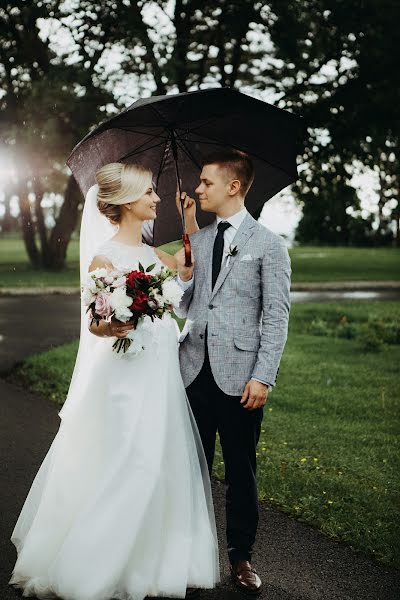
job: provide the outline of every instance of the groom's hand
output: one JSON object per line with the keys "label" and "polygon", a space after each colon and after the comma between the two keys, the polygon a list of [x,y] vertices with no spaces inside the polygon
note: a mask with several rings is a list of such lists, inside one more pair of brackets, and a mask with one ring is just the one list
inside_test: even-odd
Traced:
{"label": "groom's hand", "polygon": [[256,380],[251,379],[246,385],[240,402],[246,410],[253,410],[260,407],[264,406],[266,404],[268,395],[268,386]]}
{"label": "groom's hand", "polygon": [[174,256],[176,260],[177,268],[180,277],[182,281],[188,281],[192,278],[193,274],[194,266],[194,258],[192,252],[191,259],[192,264],[189,267],[185,266],[185,251],[182,247]]}
{"label": "groom's hand", "polygon": [[191,198],[186,192],[182,192],[182,204],[180,200],[179,194],[179,190],[177,187],[176,194],[176,206],[180,217],[182,213],[182,205],[183,203],[185,218],[187,222],[196,221],[196,203],[195,199]]}

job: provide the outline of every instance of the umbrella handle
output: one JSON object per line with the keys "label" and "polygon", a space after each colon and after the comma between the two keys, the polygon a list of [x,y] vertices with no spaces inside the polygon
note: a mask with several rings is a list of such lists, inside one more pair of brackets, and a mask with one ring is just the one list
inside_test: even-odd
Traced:
{"label": "umbrella handle", "polygon": [[184,233],[182,237],[184,249],[185,249],[185,266],[188,267],[192,265],[191,258],[191,245],[188,233]]}

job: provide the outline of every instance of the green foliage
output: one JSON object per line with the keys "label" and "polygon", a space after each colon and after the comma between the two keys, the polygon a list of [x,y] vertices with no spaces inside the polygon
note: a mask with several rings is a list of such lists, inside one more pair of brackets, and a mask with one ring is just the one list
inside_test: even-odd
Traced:
{"label": "green foliage", "polygon": [[322,319],[313,319],[315,320],[311,321],[309,330],[310,334],[317,336],[327,336],[329,335],[331,330],[329,328],[327,322]]}
{"label": "green foliage", "polygon": [[377,330],[368,323],[361,326],[358,338],[362,349],[367,352],[377,352],[381,350],[383,345],[383,340],[378,334]]}
{"label": "green foliage", "polygon": [[[344,2],[290,0],[286,2],[270,0],[268,6],[271,12],[268,29],[275,47],[276,60],[268,66],[268,75],[281,94],[279,106],[299,112],[305,119],[307,130],[302,172],[299,183],[293,187],[305,213],[298,230],[298,239],[304,243],[321,242],[331,244],[388,244],[394,237],[393,231],[399,212],[399,159],[398,155],[400,122],[399,97],[399,72],[395,53],[389,49],[396,47],[397,32],[395,24],[400,17],[400,5],[394,0],[355,0],[350,11]],[[350,184],[352,174],[372,168],[377,176],[379,198],[378,213],[374,219],[377,228],[373,230],[369,219],[363,215]],[[351,215],[347,210],[351,206]]]}
{"label": "green foliage", "polygon": [[318,317],[311,320],[305,319],[295,325],[296,331],[320,337],[335,337],[347,340],[356,340],[360,349],[366,352],[380,352],[385,344],[392,345],[400,345],[400,314],[381,315],[377,317],[373,314],[364,313],[351,315],[347,314],[340,314],[336,311],[334,312],[319,310]]}

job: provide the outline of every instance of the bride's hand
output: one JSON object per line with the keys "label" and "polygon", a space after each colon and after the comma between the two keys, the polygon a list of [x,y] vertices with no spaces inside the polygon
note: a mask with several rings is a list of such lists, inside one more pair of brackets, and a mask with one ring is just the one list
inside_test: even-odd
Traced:
{"label": "bride's hand", "polygon": [[116,337],[120,339],[125,338],[129,332],[134,328],[134,324],[131,322],[124,323],[117,321],[113,321],[108,322],[108,335],[111,337]]}
{"label": "bride's hand", "polygon": [[100,320],[98,324],[90,319],[89,322],[89,331],[93,334],[99,337],[110,337],[125,338],[129,331],[134,328],[134,324],[132,322],[124,323],[117,321],[110,321]]}

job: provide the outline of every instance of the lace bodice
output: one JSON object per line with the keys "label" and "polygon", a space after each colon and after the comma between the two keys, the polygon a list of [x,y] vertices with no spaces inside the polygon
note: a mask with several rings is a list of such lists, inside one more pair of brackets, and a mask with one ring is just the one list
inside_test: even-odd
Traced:
{"label": "lace bodice", "polygon": [[137,269],[139,262],[146,268],[152,264],[156,263],[156,267],[152,272],[157,272],[163,265],[152,247],[146,244],[139,246],[132,246],[113,240],[109,240],[97,248],[96,255],[106,256],[112,263],[115,268],[124,272]]}

